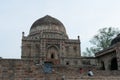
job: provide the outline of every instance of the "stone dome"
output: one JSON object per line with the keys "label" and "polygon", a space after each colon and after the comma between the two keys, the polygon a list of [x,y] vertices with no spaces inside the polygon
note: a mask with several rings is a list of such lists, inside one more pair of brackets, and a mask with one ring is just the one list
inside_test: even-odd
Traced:
{"label": "stone dome", "polygon": [[[54,38],[58,37],[59,38],[64,38],[64,39],[68,38],[67,34],[66,33],[65,27],[64,26],[59,20],[48,15],[45,16],[35,21],[32,25],[30,29],[29,36],[36,36],[36,35],[42,38],[49,38],[46,36],[50,36],[48,37],[53,36],[54,36]],[[55,35],[52,35],[53,34]]]}
{"label": "stone dome", "polygon": [[118,34],[117,37],[116,37],[111,41],[111,45],[113,45],[119,42],[120,42],[120,34]]}

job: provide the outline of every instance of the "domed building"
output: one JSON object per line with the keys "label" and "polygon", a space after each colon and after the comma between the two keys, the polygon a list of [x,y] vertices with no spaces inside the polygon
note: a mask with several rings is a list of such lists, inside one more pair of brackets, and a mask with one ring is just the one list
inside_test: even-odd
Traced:
{"label": "domed building", "polygon": [[44,63],[42,62],[47,63],[47,62],[55,65],[81,65],[80,58],[81,58],[80,43],[79,37],[78,35],[78,39],[69,39],[68,34],[67,36],[66,30],[64,26],[60,21],[55,18],[52,17],[48,15],[45,16],[35,21],[32,25],[30,29],[29,34],[28,36],[24,36],[24,32],[23,31],[22,44],[22,54],[21,58],[24,60],[28,59],[29,60],[34,60],[35,62],[35,64]]}
{"label": "domed building", "polygon": [[74,73],[78,74],[79,73],[75,71],[77,70],[82,66],[81,59],[81,53],[80,40],[78,35],[77,39],[69,39],[65,28],[63,24],[59,20],[48,15],[45,16],[37,20],[33,23],[27,36],[26,37],[23,31],[22,34],[22,38],[21,55],[21,59],[8,59],[0,58],[0,80],[58,80],[56,79],[60,80],[63,74],[66,75],[70,76],[76,74]]}

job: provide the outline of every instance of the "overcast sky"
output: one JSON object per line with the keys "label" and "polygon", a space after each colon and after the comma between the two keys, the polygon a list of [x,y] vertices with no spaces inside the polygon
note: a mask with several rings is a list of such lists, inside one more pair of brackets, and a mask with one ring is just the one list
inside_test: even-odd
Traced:
{"label": "overcast sky", "polygon": [[109,27],[111,27],[120,28],[120,0],[0,0],[0,47],[1,45],[0,52],[0,56],[4,58],[21,58],[21,43],[22,33],[24,30],[26,37],[29,33],[29,31],[32,24],[38,19],[46,15],[49,15],[56,18],[61,21],[64,25],[66,29],[68,35],[70,39],[77,39],[78,34],[79,35],[81,40],[81,45],[82,53],[85,49],[85,48],[90,46],[89,40],[95,35],[100,28]]}

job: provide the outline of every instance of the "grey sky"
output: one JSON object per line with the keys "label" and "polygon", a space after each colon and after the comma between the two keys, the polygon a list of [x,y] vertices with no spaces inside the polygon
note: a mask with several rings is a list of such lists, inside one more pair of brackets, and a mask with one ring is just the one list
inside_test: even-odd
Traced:
{"label": "grey sky", "polygon": [[84,51],[85,47],[86,47],[90,46],[89,41],[93,36],[94,35],[97,33],[98,29],[105,27],[114,27],[119,28],[120,26],[120,0],[0,0],[0,41],[1,47],[0,52],[0,56],[4,58],[20,58],[21,56],[21,37],[22,31],[24,31],[26,36],[27,34],[28,36],[29,30],[34,21],[38,20],[37,19],[42,17],[46,15],[50,15],[56,18],[61,21],[64,25],[68,34],[70,39],[77,39],[78,34],[79,35],[81,40],[81,46],[82,52]]}

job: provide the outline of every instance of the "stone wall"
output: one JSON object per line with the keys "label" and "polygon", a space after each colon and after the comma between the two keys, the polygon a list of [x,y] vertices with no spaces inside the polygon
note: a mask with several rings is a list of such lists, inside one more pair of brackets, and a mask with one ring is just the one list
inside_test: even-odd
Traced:
{"label": "stone wall", "polygon": [[94,74],[94,76],[92,77],[88,77],[87,74],[87,70],[88,72],[87,68],[83,68],[83,72],[81,75],[79,69],[80,68],[71,66],[67,65],[69,66],[58,65],[54,65],[52,68],[52,73],[45,73],[43,67],[43,65],[38,64],[34,64],[34,61],[30,60],[26,60],[14,59],[0,59],[0,80],[61,80],[62,76],[65,76],[65,80],[109,80],[107,79],[112,80],[120,80],[120,76],[119,78],[120,72],[118,71],[105,71],[95,70],[95,69],[93,70]]}

